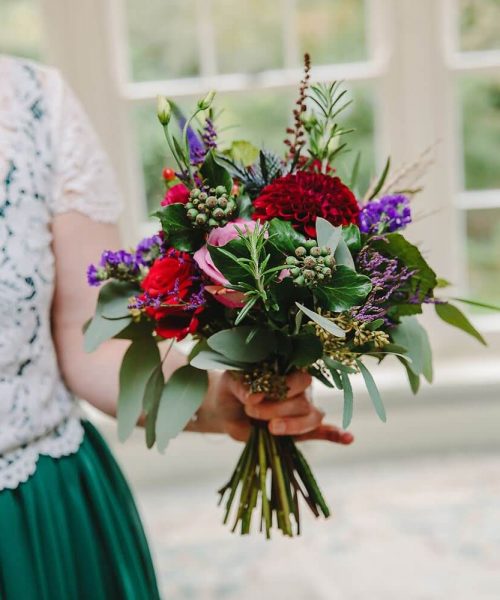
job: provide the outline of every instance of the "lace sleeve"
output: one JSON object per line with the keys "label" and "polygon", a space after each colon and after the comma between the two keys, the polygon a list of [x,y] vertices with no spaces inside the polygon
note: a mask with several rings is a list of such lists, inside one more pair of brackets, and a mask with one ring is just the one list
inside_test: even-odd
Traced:
{"label": "lace sleeve", "polygon": [[54,109],[54,133],[53,138],[55,162],[53,195],[51,205],[53,215],[75,210],[82,213],[96,221],[108,223],[116,222],[122,209],[122,199],[113,170],[87,115],[75,95],[58,74],[56,99]]}

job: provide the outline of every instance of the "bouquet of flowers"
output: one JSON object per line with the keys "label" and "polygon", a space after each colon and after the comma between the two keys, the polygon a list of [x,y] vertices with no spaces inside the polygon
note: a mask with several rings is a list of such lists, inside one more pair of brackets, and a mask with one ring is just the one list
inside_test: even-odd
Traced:
{"label": "bouquet of flowers", "polygon": [[[303,369],[325,385],[343,394],[343,426],[348,428],[354,411],[351,378],[361,373],[379,419],[387,420],[383,402],[367,363],[395,357],[406,371],[412,391],[418,391],[421,377],[432,381],[432,359],[427,335],[417,318],[425,304],[432,305],[440,318],[485,342],[457,306],[435,296],[436,290],[448,284],[437,277],[418,249],[401,232],[412,219],[411,199],[419,190],[408,181],[416,172],[411,166],[390,176],[390,161],[364,194],[357,188],[358,157],[348,178],[340,179],[336,169],[337,157],[348,149],[344,140],[347,131],[337,120],[347,103],[340,83],[311,85],[309,56],[305,56],[305,71],[282,157],[241,140],[223,147],[218,140],[213,108],[214,92],[199,101],[193,114],[187,119],[167,99],[159,97],[158,114],[176,168],[163,170],[168,192],[154,216],[160,220],[160,232],[140,243],[134,251],[104,252],[98,265],[90,265],[88,275],[90,285],[102,285],[95,313],[85,330],[86,350],[91,351],[110,337],[132,340],[121,365],[118,422],[120,439],[126,439],[143,413],[147,447],[156,444],[161,451],[183,429],[201,405],[207,386],[207,369],[231,370],[253,390],[277,401],[286,396],[285,375]],[[268,536],[275,525],[288,537],[300,531],[299,500],[301,496],[316,517],[330,512],[305,458],[291,437],[273,437],[264,423],[256,421],[231,478],[220,491],[221,501],[225,499],[225,523],[231,516],[243,534],[250,532],[253,513],[258,512],[261,530]],[[188,336],[195,340],[186,365],[178,369],[165,384],[158,344],[164,340],[179,341]]]}

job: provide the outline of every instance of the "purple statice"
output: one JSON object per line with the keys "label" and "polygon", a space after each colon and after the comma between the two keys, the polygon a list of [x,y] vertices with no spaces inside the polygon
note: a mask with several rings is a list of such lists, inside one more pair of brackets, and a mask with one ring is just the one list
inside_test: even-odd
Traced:
{"label": "purple statice", "polygon": [[98,265],[90,265],[87,270],[87,279],[90,286],[97,286],[101,283],[111,278],[119,280],[130,281],[137,280],[140,270],[140,266],[137,261],[135,255],[124,250],[115,251],[106,250],[102,254]]}
{"label": "purple statice", "polygon": [[152,236],[144,239],[138,244],[135,253],[135,260],[138,265],[149,266],[159,257],[163,254],[163,241],[160,235],[156,234]]}
{"label": "purple statice", "polygon": [[409,199],[406,195],[399,194],[385,196],[379,199],[372,200],[363,206],[360,213],[360,231],[367,234],[374,234],[378,235],[389,232],[393,232],[403,228],[411,222],[411,212]]}
{"label": "purple statice", "polygon": [[408,301],[406,297],[407,292],[402,289],[415,272],[403,265],[395,258],[388,258],[369,246],[365,246],[358,255],[357,262],[357,267],[360,272],[370,277],[373,288],[362,307],[354,309],[353,316],[356,320],[363,322],[370,322],[383,317],[386,324],[390,324],[387,315],[391,300],[402,299]]}

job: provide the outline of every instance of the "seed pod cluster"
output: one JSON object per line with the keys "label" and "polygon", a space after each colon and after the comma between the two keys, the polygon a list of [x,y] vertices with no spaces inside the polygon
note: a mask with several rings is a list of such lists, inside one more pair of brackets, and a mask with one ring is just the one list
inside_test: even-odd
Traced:
{"label": "seed pod cluster", "polygon": [[252,393],[265,393],[267,398],[273,400],[282,400],[286,397],[288,389],[285,376],[277,374],[269,363],[261,363],[250,371],[245,373],[243,377],[244,383],[248,386]]}
{"label": "seed pod cluster", "polygon": [[219,186],[205,191],[195,187],[190,193],[189,199],[185,206],[188,219],[197,227],[206,230],[226,225],[236,213],[237,207],[236,203],[233,197],[228,194],[225,186]]}
{"label": "seed pod cluster", "polygon": [[290,273],[295,284],[300,287],[313,287],[330,280],[333,274],[333,269],[335,265],[335,260],[330,248],[317,246],[316,240],[307,240],[303,245],[296,248],[293,256],[287,256],[286,263],[290,268]]}

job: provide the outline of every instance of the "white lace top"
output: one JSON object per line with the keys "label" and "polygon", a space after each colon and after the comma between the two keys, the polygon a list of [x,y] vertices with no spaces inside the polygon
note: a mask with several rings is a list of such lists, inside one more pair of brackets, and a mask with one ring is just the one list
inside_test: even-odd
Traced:
{"label": "white lace top", "polygon": [[110,167],[82,108],[63,82],[57,71],[28,62],[0,56],[0,490],[16,487],[34,473],[39,454],[45,454],[56,458],[76,452],[83,437],[78,406],[61,379],[51,334],[50,317],[54,283],[54,258],[51,248],[51,220],[55,214],[75,209],[98,221],[113,222],[118,218],[121,202]]}

